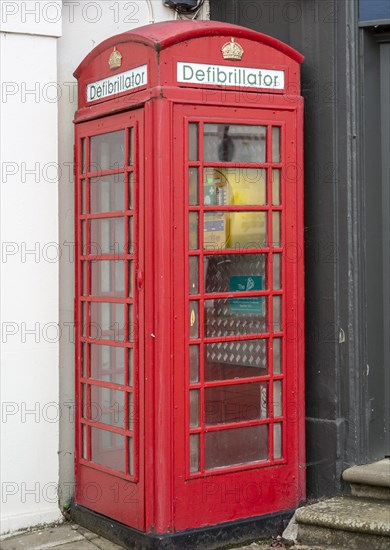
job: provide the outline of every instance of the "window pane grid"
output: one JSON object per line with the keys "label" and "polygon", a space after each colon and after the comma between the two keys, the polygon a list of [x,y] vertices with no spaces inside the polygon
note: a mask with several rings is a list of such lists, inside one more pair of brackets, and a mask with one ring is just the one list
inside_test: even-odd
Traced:
{"label": "window pane grid", "polygon": [[[190,424],[190,417],[187,424],[190,437],[188,449],[188,467],[191,477],[206,475],[211,471],[205,455],[206,438],[208,433],[230,432],[228,430],[258,426],[270,426],[266,433],[266,447],[255,461],[265,462],[281,461],[283,455],[279,455],[279,451],[274,451],[274,431],[273,410],[274,381],[283,380],[283,374],[273,373],[273,355],[270,337],[282,336],[282,326],[274,327],[274,296],[279,297],[282,312],[284,304],[282,278],[284,274],[274,266],[272,251],[281,252],[283,243],[276,233],[275,224],[283,209],[280,200],[282,191],[280,187],[275,191],[274,174],[272,170],[281,167],[280,159],[274,150],[277,138],[272,126],[268,126],[266,134],[266,156],[262,162],[249,165],[266,168],[266,205],[214,205],[209,202],[205,205],[205,191],[202,174],[206,168],[231,168],[231,163],[205,162],[203,142],[204,125],[201,121],[198,126],[198,152],[197,161],[188,161],[187,170],[192,169],[196,185],[193,181],[187,185],[187,213],[197,214],[198,231],[197,232],[198,242],[189,245],[188,258],[197,258],[197,272],[191,279],[192,287],[187,286],[190,303],[198,305],[197,315],[199,320],[197,337],[190,340],[191,346],[199,349],[199,379],[190,378],[188,373],[188,385],[192,396],[198,395],[196,406],[200,424]],[[237,335],[212,337],[206,335],[205,326],[205,304],[207,300],[232,299],[232,288],[228,291],[206,292],[205,284],[206,278],[205,266],[206,256],[217,258],[231,254],[233,259],[238,250],[225,247],[217,249],[205,248],[204,230],[207,213],[240,212],[266,212],[267,220],[266,238],[261,247],[240,250],[241,254],[257,253],[266,254],[267,259],[265,271],[267,284],[264,290],[241,291],[234,289],[234,297],[240,299],[261,297],[267,301],[267,324],[261,332],[250,333],[240,336],[240,342],[250,342],[255,337],[266,343],[266,361],[269,369],[266,374],[244,378],[240,380],[229,378],[215,382],[205,381],[205,347],[210,344],[237,342]],[[267,385],[266,403],[268,411],[266,418],[231,423],[225,422],[213,426],[205,423],[205,392],[208,388],[239,387],[246,383],[264,383],[270,381]],[[232,464],[212,466],[231,470],[235,468],[233,460]],[[234,162],[234,168],[246,168],[248,164]],[[277,426],[282,426],[283,416],[278,416]],[[240,464],[242,468],[251,467],[251,462]],[[196,264],[192,262],[186,265],[189,274],[189,267]],[[273,288],[274,274],[277,287]],[[280,233],[283,229],[283,224],[280,220]],[[275,234],[277,243],[273,243]],[[283,314],[279,323],[283,322]],[[283,257],[279,254],[278,260]]]}
{"label": "window pane grid", "polygon": [[[105,157],[100,164],[95,147],[94,168],[90,160],[90,139],[85,137],[83,158],[85,178],[84,190],[79,187],[79,228],[83,223],[83,246],[79,258],[83,263],[83,269],[78,270],[79,287],[81,292],[79,323],[83,327],[79,345],[84,346],[80,382],[85,386],[84,399],[89,418],[80,418],[81,426],[79,434],[80,448],[86,450],[82,452],[81,461],[98,470],[109,472],[114,470],[124,478],[135,481],[137,469],[137,428],[135,408],[137,404],[132,395],[137,395],[134,383],[138,384],[137,372],[130,375],[129,360],[131,353],[133,362],[137,360],[133,351],[137,343],[129,341],[129,307],[138,307],[136,301],[130,296],[134,275],[129,263],[135,260],[135,254],[122,250],[111,251],[103,242],[99,243],[101,237],[95,232],[97,242],[103,246],[97,255],[92,245],[92,220],[117,219],[127,220],[136,213],[131,209],[134,199],[130,202],[129,180],[137,171],[137,166],[123,167],[126,158],[131,163],[129,138],[123,139],[128,135],[134,137],[134,130],[121,130],[108,135],[113,143],[104,151]],[[119,175],[124,176],[123,194],[121,199],[126,207],[113,208],[114,204],[119,205],[119,198],[110,197],[110,208],[105,212],[91,213],[91,177],[104,177],[109,181],[109,176]],[[123,312],[124,326],[120,331],[120,340],[116,334],[111,341],[103,331],[103,339],[94,338],[92,333],[91,308],[101,306],[111,309],[119,306]],[[92,388],[97,397],[102,392],[108,392],[119,397],[123,396],[124,401],[119,421],[123,425],[119,428],[91,418],[91,394]],[[120,369],[109,361],[101,372],[102,380],[93,379],[91,352],[92,346],[98,347],[110,349],[110,357],[117,350],[122,357]],[[128,243],[129,239],[128,223],[123,223],[123,230],[112,232],[113,225],[106,234],[111,240]],[[109,455],[102,453],[106,443],[111,445],[110,452],[116,452],[121,462],[109,463]],[[104,312],[99,313],[95,310],[94,319],[106,325]],[[100,134],[101,147],[105,146],[106,134]],[[114,143],[116,136],[122,136],[120,142]],[[106,420],[108,412],[103,407],[102,411]],[[80,201],[81,192],[84,192],[82,205]],[[117,321],[117,314],[110,320]],[[112,149],[118,146],[122,152]],[[100,262],[96,268],[95,260]],[[80,407],[82,398],[80,391]],[[131,407],[129,400],[133,400]]]}

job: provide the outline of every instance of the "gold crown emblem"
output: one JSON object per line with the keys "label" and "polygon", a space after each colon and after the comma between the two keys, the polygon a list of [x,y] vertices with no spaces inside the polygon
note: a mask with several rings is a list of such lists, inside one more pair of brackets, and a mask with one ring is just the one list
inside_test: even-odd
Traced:
{"label": "gold crown emblem", "polygon": [[117,69],[117,68],[121,67],[122,61],[122,55],[114,46],[114,49],[109,58],[109,66],[111,70]]}
{"label": "gold crown emblem", "polygon": [[242,46],[240,44],[236,43],[234,38],[231,38],[231,41],[224,44],[221,51],[224,59],[235,60],[241,60],[242,56],[243,56],[244,50]]}

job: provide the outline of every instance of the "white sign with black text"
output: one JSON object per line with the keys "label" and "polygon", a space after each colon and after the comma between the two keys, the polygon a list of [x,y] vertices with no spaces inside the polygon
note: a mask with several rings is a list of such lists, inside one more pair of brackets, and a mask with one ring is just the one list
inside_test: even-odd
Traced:
{"label": "white sign with black text", "polygon": [[87,101],[89,102],[101,99],[127,91],[133,90],[147,84],[148,80],[147,64],[141,66],[92,83],[88,84],[86,89]]}
{"label": "white sign with black text", "polygon": [[270,89],[283,90],[285,85],[284,82],[284,71],[259,68],[255,68],[195,63],[178,62],[177,67],[177,80],[181,83],[223,86],[244,87],[249,87],[263,89]]}

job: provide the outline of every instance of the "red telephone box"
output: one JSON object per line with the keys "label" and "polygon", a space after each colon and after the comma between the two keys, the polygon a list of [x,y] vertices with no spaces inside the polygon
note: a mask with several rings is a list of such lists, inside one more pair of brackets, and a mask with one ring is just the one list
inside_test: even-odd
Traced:
{"label": "red telephone box", "polygon": [[278,40],[241,27],[216,22],[180,21],[151,25],[113,37],[100,44],[84,59],[75,74],[79,84],[78,109],[76,116],[76,230],[78,250],[76,274],[77,378],[77,421],[75,518],[129,547],[191,547],[258,537],[268,525],[279,526],[305,496],[304,435],[303,202],[303,101],[300,95],[300,54]]}

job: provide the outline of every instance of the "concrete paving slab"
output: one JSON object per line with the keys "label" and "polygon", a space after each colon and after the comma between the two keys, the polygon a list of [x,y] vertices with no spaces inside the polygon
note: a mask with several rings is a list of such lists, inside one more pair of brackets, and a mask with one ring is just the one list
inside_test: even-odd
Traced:
{"label": "concrete paving slab", "polygon": [[55,526],[33,532],[23,534],[8,538],[2,541],[0,545],[1,550],[48,550],[52,549],[65,550],[123,550],[121,547],[102,537],[76,524],[67,524],[59,526]]}
{"label": "concrete paving slab", "polygon": [[79,534],[81,534],[84,538],[88,540],[92,540],[97,538],[100,536],[77,524],[72,524],[72,529],[76,530]]}
{"label": "concrete paving slab", "polygon": [[[59,526],[51,527],[30,533],[21,534],[2,541],[0,546],[1,550],[48,550],[52,548],[59,550],[124,550],[119,546],[76,524],[67,524]],[[280,540],[276,539],[272,541],[268,539],[264,541],[260,541],[238,547],[230,550],[336,550],[336,548],[330,547],[325,548],[317,546],[307,546],[303,545],[289,546],[283,544]],[[189,550],[195,550],[190,547]]]}
{"label": "concrete paving slab", "polygon": [[20,535],[1,541],[1,550],[44,550],[53,548],[70,543],[79,543],[85,540],[83,536],[78,531],[74,530],[70,524],[59,525],[61,526],[50,527],[40,530]]}
{"label": "concrete paving slab", "polygon": [[98,539],[93,539],[93,541],[92,541],[95,546],[95,550],[96,550],[97,547],[99,550],[122,550],[122,547],[117,545],[110,541],[104,538],[100,537],[96,538]]}
{"label": "concrete paving slab", "polygon": [[100,550],[122,550],[122,547],[115,544],[108,540],[77,524],[73,524],[72,527],[74,529],[79,533],[87,540],[92,542],[94,546],[95,550],[97,548]]}
{"label": "concrete paving slab", "polygon": [[82,541],[72,542],[55,548],[59,550],[97,550],[97,548],[92,541],[84,540]]}

